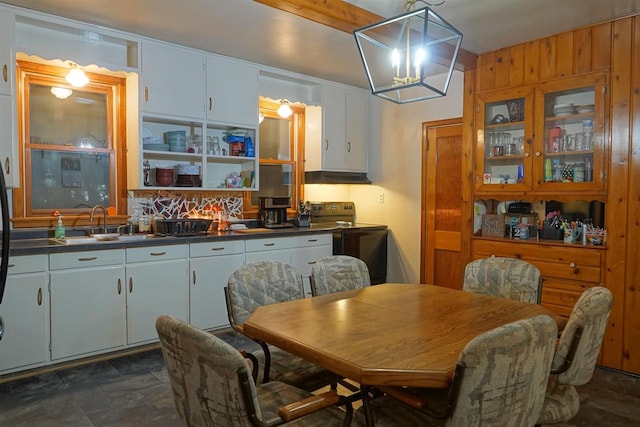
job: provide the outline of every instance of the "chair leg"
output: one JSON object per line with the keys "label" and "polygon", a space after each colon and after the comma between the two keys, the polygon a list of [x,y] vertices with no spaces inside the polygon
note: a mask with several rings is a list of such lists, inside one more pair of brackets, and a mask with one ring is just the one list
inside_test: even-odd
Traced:
{"label": "chair leg", "polygon": [[372,417],[371,409],[369,405],[369,394],[371,387],[365,385],[361,385],[362,406],[365,416],[366,426],[370,427],[374,427],[373,415]]}
{"label": "chair leg", "polygon": [[265,357],[265,363],[263,375],[263,383],[268,383],[269,381],[269,377],[270,365],[271,361],[270,352],[267,344],[263,342],[259,341],[258,342],[261,347],[262,347]]}

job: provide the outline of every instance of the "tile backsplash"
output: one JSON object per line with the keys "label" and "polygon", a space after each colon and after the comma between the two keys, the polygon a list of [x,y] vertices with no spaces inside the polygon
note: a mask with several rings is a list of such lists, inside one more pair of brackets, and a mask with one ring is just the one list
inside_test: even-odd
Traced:
{"label": "tile backsplash", "polygon": [[207,217],[213,211],[223,211],[227,216],[242,219],[243,215],[243,200],[241,194],[203,194],[163,192],[150,193],[146,192],[128,192],[128,214],[133,217],[148,216],[161,216],[165,218]]}

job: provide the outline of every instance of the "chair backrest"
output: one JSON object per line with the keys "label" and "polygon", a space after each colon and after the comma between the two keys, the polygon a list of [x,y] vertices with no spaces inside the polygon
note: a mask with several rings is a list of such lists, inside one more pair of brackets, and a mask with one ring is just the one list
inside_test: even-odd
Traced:
{"label": "chair backrest", "polygon": [[570,365],[568,369],[557,376],[557,380],[561,384],[582,385],[587,383],[592,377],[603,340],[606,327],[612,307],[612,293],[607,288],[595,286],[590,288],[583,292],[573,309],[567,324],[562,332],[554,358],[553,367],[557,368],[563,365],[568,356],[576,331],[580,331],[581,335]]}
{"label": "chair backrest", "polygon": [[530,427],[537,419],[542,408],[557,335],[557,324],[548,316],[538,316],[505,325],[480,335],[467,344],[460,356],[459,363],[464,369],[455,408],[451,417],[447,419],[446,426],[491,426]]}
{"label": "chair backrest", "polygon": [[262,261],[242,266],[232,273],[228,280],[225,290],[229,319],[232,326],[243,324],[255,309],[260,306],[304,298],[302,276],[296,268],[288,264],[272,261]]}
{"label": "chair backrest", "polygon": [[[256,394],[255,385],[249,373],[244,359],[236,349],[213,335],[192,326],[185,322],[168,315],[162,315],[155,322],[176,406],[179,414],[188,426],[211,426],[215,425],[252,426],[249,413],[255,413],[258,419],[262,417]],[[250,391],[251,400],[248,408],[242,392],[241,376]]]}
{"label": "chair backrest", "polygon": [[337,255],[322,258],[316,261],[312,267],[310,279],[312,295],[315,296],[349,290],[362,288],[371,285],[369,271],[365,262],[357,258],[344,255]]}
{"label": "chair backrest", "polygon": [[463,290],[532,303],[540,303],[542,280],[539,270],[533,265],[525,261],[513,258],[499,257],[490,257],[470,262],[465,268]]}

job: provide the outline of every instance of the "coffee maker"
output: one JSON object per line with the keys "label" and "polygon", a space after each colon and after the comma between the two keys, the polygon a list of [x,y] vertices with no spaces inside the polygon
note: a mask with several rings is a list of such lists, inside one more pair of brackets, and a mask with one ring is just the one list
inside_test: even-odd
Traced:
{"label": "coffee maker", "polygon": [[264,228],[280,228],[291,227],[294,225],[287,222],[287,209],[290,208],[290,197],[259,197],[259,216]]}

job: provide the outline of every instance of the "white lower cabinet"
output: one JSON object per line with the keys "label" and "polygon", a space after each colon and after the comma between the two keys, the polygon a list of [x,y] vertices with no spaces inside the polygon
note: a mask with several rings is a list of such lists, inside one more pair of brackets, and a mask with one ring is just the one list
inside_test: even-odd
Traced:
{"label": "white lower cabinet", "polygon": [[196,327],[203,329],[213,329],[229,326],[224,293],[224,289],[230,275],[244,263],[244,241],[221,241],[219,242],[196,243],[190,245],[190,323]]}
{"label": "white lower cabinet", "polygon": [[47,255],[29,255],[10,258],[5,293],[0,309],[4,324],[4,332],[3,337],[0,341],[0,375],[14,370],[25,369],[32,366],[44,363],[48,360],[47,349],[48,301],[46,268],[47,260]]}
{"label": "white lower cabinet", "polygon": [[245,260],[247,264],[263,261],[275,261],[290,264],[291,262],[291,237],[278,237],[276,238],[271,238],[248,240],[245,243]]}
{"label": "white lower cabinet", "polygon": [[294,236],[292,239],[292,257],[291,262],[302,274],[304,287],[305,297],[310,297],[311,293],[310,280],[311,270],[315,261],[321,258],[332,255],[333,248],[332,245],[332,234],[318,234],[320,235],[302,236]]}
{"label": "white lower cabinet", "polygon": [[126,248],[126,289],[127,341],[128,345],[157,341],[158,337],[155,327],[155,320],[162,314],[169,314],[188,322],[189,307],[188,292],[188,245],[161,246],[132,248]]}
{"label": "white lower cabinet", "polygon": [[83,252],[76,252],[53,254],[49,255],[50,269],[51,360],[88,355],[93,353],[116,350],[126,344],[126,328],[124,278],[124,249]]}

